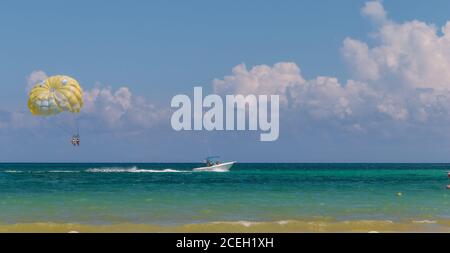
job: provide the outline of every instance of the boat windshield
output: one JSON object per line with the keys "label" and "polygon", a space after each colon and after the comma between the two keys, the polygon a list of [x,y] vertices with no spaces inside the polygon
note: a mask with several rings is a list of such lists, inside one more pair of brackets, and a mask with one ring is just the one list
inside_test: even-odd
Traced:
{"label": "boat windshield", "polygon": [[218,159],[221,157],[217,156],[212,156],[208,157],[205,159],[207,166],[211,166],[220,164],[220,161]]}

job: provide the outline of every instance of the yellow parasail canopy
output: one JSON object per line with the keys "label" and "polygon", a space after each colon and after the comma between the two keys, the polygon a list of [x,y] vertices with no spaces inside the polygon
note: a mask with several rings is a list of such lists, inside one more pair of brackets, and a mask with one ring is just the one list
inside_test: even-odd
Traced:
{"label": "yellow parasail canopy", "polygon": [[29,94],[28,107],[33,115],[42,116],[48,116],[57,114],[63,112],[79,113],[83,105],[83,90],[77,81],[69,76],[57,75],[48,78],[34,87]]}

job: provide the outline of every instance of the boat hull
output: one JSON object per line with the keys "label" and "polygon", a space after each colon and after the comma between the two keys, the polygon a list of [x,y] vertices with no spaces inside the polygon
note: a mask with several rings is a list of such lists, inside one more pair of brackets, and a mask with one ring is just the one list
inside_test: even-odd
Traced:
{"label": "boat hull", "polygon": [[215,165],[207,167],[202,167],[193,169],[193,171],[200,172],[228,172],[231,168],[236,162],[226,162],[228,163],[224,163],[217,165]]}

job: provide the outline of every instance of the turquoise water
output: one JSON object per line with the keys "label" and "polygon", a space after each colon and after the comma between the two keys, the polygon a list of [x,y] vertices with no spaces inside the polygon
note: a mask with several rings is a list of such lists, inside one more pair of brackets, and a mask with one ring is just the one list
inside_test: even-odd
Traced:
{"label": "turquoise water", "polygon": [[415,220],[450,219],[450,191],[445,188],[450,182],[446,175],[450,168],[450,164],[236,164],[230,172],[192,172],[191,168],[200,167],[200,164],[0,164],[0,223],[5,224],[31,222],[66,222],[88,224],[141,223],[148,224],[180,224],[216,221],[272,221],[324,217],[340,220],[376,219],[381,220]]}

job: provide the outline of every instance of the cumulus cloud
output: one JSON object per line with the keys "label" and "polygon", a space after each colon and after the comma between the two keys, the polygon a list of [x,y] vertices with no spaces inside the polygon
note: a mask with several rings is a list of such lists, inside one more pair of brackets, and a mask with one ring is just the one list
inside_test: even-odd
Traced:
{"label": "cumulus cloud", "polygon": [[26,78],[27,82],[26,91],[28,92],[38,83],[48,78],[47,74],[44,71],[40,70],[35,70]]}
{"label": "cumulus cloud", "polygon": [[404,121],[408,119],[409,115],[408,111],[401,102],[395,99],[389,98],[388,98],[383,101],[377,105],[377,108],[379,112],[386,114],[392,118],[396,120]]}
{"label": "cumulus cloud", "polygon": [[[152,103],[146,98],[134,95],[128,87],[124,86],[114,89],[109,86],[103,86],[98,82],[94,88],[84,90],[84,106],[77,117],[80,125],[83,125],[84,130],[108,129],[122,131],[134,131],[145,130],[161,123],[163,119],[168,119],[168,110],[159,107]],[[18,112],[0,111],[0,130],[32,129],[51,127],[55,120],[54,118],[33,117],[29,112]],[[31,89],[36,83],[46,79],[48,75],[43,70],[35,70],[27,78],[27,90]],[[58,120],[74,120],[60,114]]]}
{"label": "cumulus cloud", "polygon": [[122,87],[113,92],[112,87],[102,88],[98,88],[98,87],[91,90],[85,91],[85,95],[84,99],[85,103],[83,113],[88,114],[94,114],[98,116],[102,119],[110,124],[112,124],[120,120],[123,116],[131,107],[131,99],[132,95],[127,87]]}
{"label": "cumulus cloud", "polygon": [[[377,106],[378,110],[389,115],[395,120],[403,120],[407,119],[425,121],[430,118],[440,117],[445,120],[449,115],[447,95],[450,90],[450,40],[450,20],[440,30],[433,24],[429,24],[416,20],[400,23],[392,21],[380,23],[375,37],[376,41],[375,46],[369,47],[367,43],[351,38],[346,38],[342,49],[344,57],[351,67],[354,78],[370,83],[371,86],[391,94],[387,99]],[[384,10],[380,2],[368,2],[362,11],[368,15],[382,17],[387,21]]]}
{"label": "cumulus cloud", "polygon": [[398,85],[402,85],[414,88],[429,88],[439,90],[446,90],[450,88],[450,73],[448,70],[450,67],[450,21],[441,29],[443,34],[439,36],[437,28],[433,25],[418,21],[412,21],[401,24],[393,23],[383,25],[377,35],[380,42],[380,44],[370,49],[366,43],[354,39],[348,38],[344,41],[343,50],[347,62],[351,65],[355,75],[364,80],[382,81],[390,84],[389,79],[398,82]]}
{"label": "cumulus cloud", "polygon": [[346,38],[343,43],[343,53],[355,75],[358,80],[376,80],[380,78],[380,72],[379,67],[376,61],[371,54],[370,50],[367,44],[350,38]]}
{"label": "cumulus cloud", "polygon": [[307,82],[305,87],[298,87],[297,89],[293,89],[292,94],[295,107],[306,112],[309,115],[316,119],[325,119],[334,118],[343,120],[344,119],[352,119],[360,117],[363,114],[369,113],[370,108],[365,107],[378,99],[378,94],[366,84],[352,80],[348,80],[345,84],[341,84],[337,79],[333,77],[320,76]]}
{"label": "cumulus cloud", "polygon": [[121,87],[114,91],[111,87],[97,87],[85,92],[85,105],[82,111],[82,115],[92,119],[102,126],[115,129],[120,128],[128,129],[135,128],[145,129],[160,123],[161,119],[166,116],[166,111],[158,108],[143,97],[135,96],[132,94],[128,87]]}
{"label": "cumulus cloud", "polygon": [[213,81],[214,90],[220,94],[278,94],[284,108],[294,108],[297,117],[310,116],[313,120],[336,119],[347,124],[347,128],[360,132],[366,132],[362,123],[369,124],[373,121],[384,121],[425,123],[432,120],[448,121],[450,114],[450,48],[450,21],[439,29],[434,25],[415,20],[402,23],[398,23],[389,19],[381,1],[369,1],[360,11],[377,25],[373,47],[365,42],[348,37],[343,41],[342,54],[351,69],[352,78],[342,83],[335,77],[321,76],[308,80],[302,76],[299,65],[292,62],[280,62],[272,66],[260,65],[248,69],[243,63],[234,67],[230,75]]}
{"label": "cumulus cloud", "polygon": [[12,111],[0,110],[0,133],[9,133],[22,130],[22,129],[37,130],[42,126],[42,122],[37,118],[30,115],[30,113],[21,111]]}
{"label": "cumulus cloud", "polygon": [[[331,76],[319,76],[307,79],[303,76],[300,66],[293,62],[280,62],[271,66],[263,64],[249,67],[242,63],[234,67],[229,75],[213,80],[213,89],[217,94],[268,95],[279,95],[282,110],[289,110],[289,118],[307,119],[311,122],[324,121],[340,122],[350,131],[366,134],[368,125],[374,125],[378,128],[387,121],[403,124],[415,123],[420,124],[449,122],[450,116],[450,32],[450,21],[441,27],[416,20],[399,23],[390,19],[381,1],[368,1],[361,9],[362,15],[370,19],[377,26],[371,43],[349,37],[343,40],[341,51],[344,59],[350,68],[351,75],[349,79],[343,81]],[[168,113],[142,97],[135,96],[128,87],[113,88],[100,85],[85,92],[85,106],[81,115],[95,126],[104,126],[112,129],[149,128],[166,118]],[[35,71],[27,79],[28,87],[47,77],[44,71]],[[3,119],[1,125],[7,125]]]}
{"label": "cumulus cloud", "polygon": [[[0,110],[0,131],[13,131],[25,128],[31,129],[40,126],[40,122],[37,118],[33,117],[28,113],[23,111],[12,111]],[[48,75],[44,71],[40,70],[35,70],[30,73],[26,78],[26,84],[25,89],[27,93],[38,83],[46,79]]]}
{"label": "cumulus cloud", "polygon": [[280,95],[280,101],[283,105],[287,103],[286,93],[289,88],[304,84],[305,82],[300,73],[300,68],[295,63],[289,62],[280,62],[271,67],[267,65],[261,65],[255,66],[248,70],[245,64],[239,64],[232,69],[232,74],[221,79],[215,79],[213,82],[213,87],[215,92],[221,94],[243,94],[241,95],[257,94]]}
{"label": "cumulus cloud", "polygon": [[364,112],[366,103],[376,99],[377,95],[367,84],[351,80],[344,84],[340,83],[337,78],[325,76],[320,76],[310,80],[306,80],[302,75],[300,69],[295,63],[289,62],[281,62],[272,66],[264,65],[255,66],[248,71],[243,63],[233,68],[232,74],[221,79],[214,80],[214,91],[222,95],[231,94],[241,94],[246,95],[250,94],[261,95],[279,95],[282,107],[285,109],[290,108],[318,120],[328,119],[332,118],[343,119],[355,117]]}
{"label": "cumulus cloud", "polygon": [[383,6],[381,1],[370,1],[365,3],[364,7],[362,9],[362,13],[363,15],[368,17],[377,23],[383,23],[388,21],[387,16],[387,14]]}

